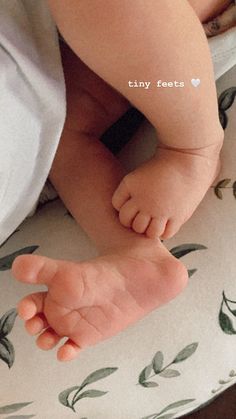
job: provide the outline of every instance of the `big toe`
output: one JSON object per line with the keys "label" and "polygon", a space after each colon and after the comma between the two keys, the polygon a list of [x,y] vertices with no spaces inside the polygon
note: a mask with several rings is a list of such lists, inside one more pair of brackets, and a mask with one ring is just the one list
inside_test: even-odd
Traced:
{"label": "big toe", "polygon": [[30,283],[42,283],[48,285],[51,279],[55,274],[57,272],[58,266],[57,262],[54,260],[43,256],[33,255],[19,255],[14,261],[12,267],[12,273],[15,278],[20,281]]}

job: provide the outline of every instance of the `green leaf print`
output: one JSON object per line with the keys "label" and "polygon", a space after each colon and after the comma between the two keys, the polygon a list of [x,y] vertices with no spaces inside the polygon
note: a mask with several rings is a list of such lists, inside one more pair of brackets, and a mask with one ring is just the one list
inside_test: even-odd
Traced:
{"label": "green leaf print", "polygon": [[236,94],[236,87],[232,87],[227,89],[223,92],[222,92],[218,100],[219,106],[220,109],[225,111],[229,109],[232,105],[234,102],[234,101]]}
{"label": "green leaf print", "polygon": [[175,416],[176,413],[177,412],[166,415],[164,415],[162,414],[168,411],[173,409],[178,408],[194,401],[196,399],[184,399],[170,404],[165,408],[158,413],[157,413],[143,417],[142,419],[159,419],[164,418],[166,419]]}
{"label": "green leaf print", "polygon": [[61,404],[62,404],[67,407],[70,405],[68,398],[73,391],[80,389],[80,386],[75,386],[71,387],[61,392],[58,397]]}
{"label": "green leaf print", "polygon": [[[222,296],[223,294],[223,296],[220,309],[218,318],[219,322],[219,324],[223,332],[229,335],[232,335],[236,334],[236,331],[233,325],[233,323],[230,317],[228,316],[236,317],[236,310],[231,308],[230,304],[236,305],[236,301],[235,301],[228,299],[223,291]],[[227,313],[225,312],[227,309]],[[223,310],[224,307],[224,312]]]}
{"label": "green leaf print", "polygon": [[8,365],[9,369],[11,368],[14,362],[15,358],[15,353],[14,348],[11,342],[5,337],[6,338],[2,338],[0,342],[0,359],[6,363]]}
{"label": "green leaf print", "polygon": [[3,271],[11,269],[13,263],[15,258],[20,255],[26,254],[30,254],[34,252],[39,246],[30,246],[23,248],[13,253],[8,255],[1,258],[0,259],[0,271]]}
{"label": "green leaf print", "polygon": [[19,415],[15,416],[16,415],[12,416],[8,416],[3,419],[29,419],[35,417],[35,415]]}
{"label": "green leaf print", "polygon": [[226,188],[226,186],[230,183],[231,179],[225,178],[227,179],[220,180],[214,188],[214,192],[217,197],[222,200],[223,198],[223,196],[221,190],[222,188]]}
{"label": "green leaf print", "polygon": [[7,405],[0,407],[0,414],[8,414],[13,413],[20,410],[25,407],[34,402],[27,402],[25,403],[16,403],[9,405]]}
{"label": "green leaf print", "polygon": [[232,87],[225,90],[225,91],[221,93],[220,97],[218,98],[218,102],[219,112],[220,122],[224,130],[227,126],[228,122],[228,118],[226,112],[232,105],[234,101],[236,93],[236,87]]}
{"label": "green leaf print", "polygon": [[[193,251],[206,249],[208,248],[204,246],[199,244],[187,243],[188,244],[183,244],[175,247],[170,250],[170,252],[174,257],[179,258],[180,258]],[[189,278],[198,270],[196,269],[190,269],[189,271],[188,269],[188,274]]]}
{"label": "green leaf print", "polygon": [[219,115],[220,122],[223,129],[225,129],[227,126],[228,122],[228,118],[226,113],[224,112],[226,111],[220,110]]}
{"label": "green leaf print", "polygon": [[164,360],[164,356],[162,352],[160,351],[158,351],[153,358],[152,363],[153,369],[156,374],[160,372],[162,368]]}
{"label": "green leaf print", "polygon": [[91,398],[98,397],[102,396],[108,393],[106,390],[106,392],[92,389],[87,391],[86,391],[80,394],[74,399],[74,403],[72,404],[74,404],[79,400],[83,398],[87,397]]}
{"label": "green leaf print", "polygon": [[236,200],[236,181],[235,181],[232,186],[233,191],[233,195]]}
{"label": "green leaf print", "polygon": [[173,248],[170,251],[171,254],[177,258],[180,258],[191,252],[198,250],[204,250],[208,248],[204,246],[199,244],[187,243],[188,244],[183,244]]}
{"label": "green leaf print", "polygon": [[189,271],[188,269],[188,274],[189,278],[198,270],[196,269],[190,269]]}
{"label": "green leaf print", "polygon": [[81,389],[86,386],[88,385],[104,378],[115,372],[118,368],[102,368],[92,373],[83,381],[81,385]]}
{"label": "green leaf print", "polygon": [[[156,352],[156,353],[152,359],[151,363],[144,368],[139,375],[138,383],[135,385],[140,385],[147,388],[150,387],[156,387],[153,381],[145,381],[148,379],[153,377],[157,375],[164,378],[171,378],[179,376],[180,372],[174,369],[168,368],[173,364],[177,363],[182,362],[194,354],[199,344],[195,342],[189,345],[188,345],[178,353],[172,362],[163,367],[164,359],[164,354],[160,351]],[[152,369],[155,373],[151,375]]]}
{"label": "green leaf print", "polygon": [[195,400],[196,399],[184,399],[186,400],[181,400],[170,404],[159,413],[161,414],[169,410],[180,407],[181,406],[185,405]]}
{"label": "green leaf print", "polygon": [[220,311],[219,316],[219,321],[221,328],[225,333],[230,335],[235,334],[236,334],[236,330],[233,327],[233,325],[231,319],[222,311]]}
{"label": "green leaf print", "polygon": [[211,391],[212,394],[216,394],[217,392],[222,391],[222,387],[226,385],[231,382],[233,385],[232,381],[236,376],[236,374],[234,370],[231,370],[228,375],[229,379],[223,379],[225,380],[219,379],[218,383],[220,384],[220,387],[213,389]]}
{"label": "green leaf print", "polygon": [[17,314],[18,314],[16,308],[8,310],[1,318],[0,321],[0,341],[1,339],[1,338],[7,336],[11,331],[14,325]]}
{"label": "green leaf print", "polygon": [[142,386],[148,388],[152,387],[156,387],[160,385],[159,384],[155,382],[144,382],[143,381]]}
{"label": "green leaf print", "polygon": [[179,371],[171,369],[166,369],[168,370],[164,370],[164,371],[159,373],[160,376],[162,377],[169,378],[176,377],[180,375]]}
{"label": "green leaf print", "polygon": [[[104,396],[108,391],[103,391],[91,389],[84,392],[80,393],[82,389],[88,385],[104,378],[115,372],[119,368],[115,367],[116,368],[103,368],[95,371],[87,376],[80,386],[74,386],[67,389],[61,392],[58,397],[60,403],[67,407],[71,409],[75,412],[74,406],[80,399],[88,397],[92,398]],[[71,402],[69,399],[70,395],[72,398]],[[75,393],[72,395],[73,391]]]}
{"label": "green leaf print", "polygon": [[166,415],[159,416],[159,414],[155,414],[157,413],[150,415],[143,418],[141,419],[170,419],[174,417],[175,415],[175,413],[166,414]]}
{"label": "green leaf print", "polygon": [[139,383],[142,383],[148,379],[152,371],[153,365],[151,364],[147,366],[146,366],[141,372],[139,376]]}
{"label": "green leaf print", "polygon": [[196,350],[198,346],[198,343],[195,342],[187,346],[182,350],[181,350],[173,361],[173,363],[176,363],[181,362],[185,360],[191,356]]}

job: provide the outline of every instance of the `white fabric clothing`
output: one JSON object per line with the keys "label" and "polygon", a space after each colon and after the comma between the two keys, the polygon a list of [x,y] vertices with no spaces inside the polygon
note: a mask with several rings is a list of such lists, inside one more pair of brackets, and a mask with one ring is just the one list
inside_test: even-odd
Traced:
{"label": "white fabric clothing", "polygon": [[45,2],[40,0],[0,0],[0,143],[0,244],[9,236],[24,219],[30,211],[37,200],[46,180],[56,151],[63,127],[66,113],[65,85],[58,40],[57,31]]}

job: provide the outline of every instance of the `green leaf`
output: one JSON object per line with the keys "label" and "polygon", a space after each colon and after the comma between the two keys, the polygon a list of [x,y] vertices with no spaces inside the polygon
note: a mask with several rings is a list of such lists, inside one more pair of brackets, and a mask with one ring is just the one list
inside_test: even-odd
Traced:
{"label": "green leaf", "polygon": [[225,384],[226,384],[231,380],[227,381],[223,380],[219,380],[218,383],[222,385]]}
{"label": "green leaf", "polygon": [[164,359],[164,356],[162,352],[160,351],[158,351],[153,358],[152,363],[153,369],[156,374],[160,372],[162,368]]}
{"label": "green leaf", "polygon": [[234,101],[236,94],[236,87],[232,87],[227,89],[220,95],[220,96],[218,100],[219,106],[220,109],[225,111],[231,107]]}
{"label": "green leaf", "polygon": [[82,383],[80,387],[83,388],[87,385],[102,379],[106,377],[115,372],[118,368],[116,367],[114,368],[103,368],[95,371],[89,375],[87,377]]}
{"label": "green leaf", "polygon": [[29,419],[35,417],[35,415],[15,415],[13,416],[9,416],[6,418],[4,419]]}
{"label": "green leaf", "polygon": [[160,385],[154,382],[143,382],[140,384],[144,387],[148,388],[152,387],[156,387]]}
{"label": "green leaf", "polygon": [[15,358],[15,353],[14,348],[11,342],[5,337],[0,340],[0,359],[2,360],[8,365],[9,369],[11,368],[14,362]]}
{"label": "green leaf", "polygon": [[150,365],[146,366],[141,372],[139,376],[139,382],[140,384],[147,380],[148,379],[152,371],[152,367],[153,367],[151,363]]}
{"label": "green leaf", "polygon": [[17,251],[2,258],[0,258],[0,271],[4,271],[10,269],[11,269],[13,263],[15,258],[20,255],[26,254],[30,254],[34,252],[39,246],[28,246]]}
{"label": "green leaf", "polygon": [[188,269],[188,273],[189,279],[192,275],[193,277],[193,274],[198,270],[196,269],[190,269],[189,271]]}
{"label": "green leaf", "polygon": [[141,418],[142,419],[155,419],[155,418],[157,414],[155,413]]}
{"label": "green leaf", "polygon": [[221,310],[220,309],[219,318],[219,323],[222,330],[227,334],[231,335],[236,334],[236,331],[234,330],[232,322],[230,318]]}
{"label": "green leaf", "polygon": [[175,413],[167,414],[162,416],[158,416],[160,415],[160,413],[158,414],[154,413],[156,414],[149,415],[145,417],[141,418],[144,419],[170,419],[174,417],[175,415]]}
{"label": "green leaf", "polygon": [[185,400],[181,400],[170,404],[159,413],[160,414],[161,414],[169,410],[180,407],[181,406],[185,405],[195,400],[196,399],[183,399]]}
{"label": "green leaf", "polygon": [[71,405],[70,404],[68,400],[68,399],[71,393],[72,392],[79,389],[81,387],[79,386],[74,386],[72,387],[67,389],[61,392],[58,397],[60,403],[65,406],[67,407]]}
{"label": "green leaf", "polygon": [[216,186],[219,188],[225,188],[231,181],[231,179],[227,178],[224,179],[218,182]]}
{"label": "green leaf", "polygon": [[217,184],[214,188],[215,195],[220,199],[223,199],[223,196],[221,191],[220,188],[224,188],[230,183],[231,179],[225,178],[227,179],[224,179],[218,182]]}
{"label": "green leaf", "polygon": [[158,374],[162,377],[169,378],[176,377],[180,375],[179,371],[171,369],[166,369],[168,370],[165,370]]}
{"label": "green leaf", "polygon": [[181,362],[185,360],[191,356],[196,350],[198,346],[198,343],[196,342],[193,343],[187,346],[177,354],[177,355],[173,361],[173,363],[176,363]]}
{"label": "green leaf", "polygon": [[177,258],[183,257],[184,256],[189,253],[193,251],[205,249],[208,249],[205,246],[198,244],[187,243],[187,244],[180,245],[171,249],[170,252],[171,254]]}
{"label": "green leaf", "polygon": [[16,309],[10,309],[1,317],[0,322],[0,341],[1,339],[1,338],[7,336],[11,331],[14,325],[14,324],[16,317],[18,314]]}
{"label": "green leaf", "polygon": [[214,192],[217,197],[218,198],[222,200],[223,199],[223,195],[220,189],[216,187],[214,188]]}
{"label": "green leaf", "polygon": [[78,394],[73,403],[73,405],[79,400],[83,398],[90,397],[88,398],[100,397],[108,393],[106,390],[106,392],[92,389],[87,391],[86,391],[80,394]]}
{"label": "green leaf", "polygon": [[236,200],[236,181],[235,181],[232,186],[233,191],[233,195]]}
{"label": "green leaf", "polygon": [[225,130],[227,126],[228,122],[228,118],[226,113],[224,112],[226,111],[220,110],[219,113],[219,117],[222,128]]}
{"label": "green leaf", "polygon": [[236,376],[236,372],[233,370],[231,370],[229,374],[230,377],[235,377]]}
{"label": "green leaf", "polygon": [[0,407],[0,414],[8,414],[13,413],[27,406],[34,402],[28,402],[24,403],[17,403],[9,405],[7,405]]}

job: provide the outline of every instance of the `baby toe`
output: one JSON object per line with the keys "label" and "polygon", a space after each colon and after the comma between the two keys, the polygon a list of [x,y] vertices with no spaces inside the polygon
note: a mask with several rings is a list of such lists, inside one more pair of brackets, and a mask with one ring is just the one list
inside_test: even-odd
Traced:
{"label": "baby toe", "polygon": [[148,226],[150,222],[151,217],[148,215],[141,213],[140,211],[136,216],[132,224],[132,227],[134,231],[141,234],[144,233]]}
{"label": "baby toe", "polygon": [[132,199],[129,199],[121,208],[119,212],[119,219],[122,225],[126,227],[131,227],[133,221],[138,212],[138,209],[134,203]]}
{"label": "baby toe", "polygon": [[58,349],[57,354],[57,359],[60,361],[69,361],[75,359],[78,355],[78,354],[81,350],[81,348],[75,343],[69,339]]}
{"label": "baby toe", "polygon": [[47,293],[46,291],[44,292],[39,292],[31,294],[23,298],[18,304],[17,309],[19,317],[23,320],[28,320],[35,316],[38,312],[39,313],[43,311],[44,303],[45,298],[46,298]]}
{"label": "baby toe", "polygon": [[50,327],[47,329],[37,338],[36,343],[39,348],[43,350],[48,350],[54,348],[61,339],[61,337]]}
{"label": "baby toe", "polygon": [[49,325],[44,315],[42,313],[40,314],[35,316],[31,319],[27,320],[25,323],[25,327],[27,331],[30,335],[35,335],[39,333],[44,329],[45,329],[50,326]]}
{"label": "baby toe", "polygon": [[115,191],[112,197],[112,204],[115,209],[119,211],[120,209],[130,197],[131,196],[129,191],[123,179]]}
{"label": "baby toe", "polygon": [[175,222],[171,219],[169,219],[166,224],[166,225],[165,229],[160,238],[165,240],[170,238],[174,236],[178,231],[180,227],[179,225],[177,226]]}
{"label": "baby toe", "polygon": [[162,235],[165,230],[167,219],[163,217],[158,218],[154,217],[153,217],[146,231],[147,238],[148,237],[152,239],[156,239],[162,236]]}

